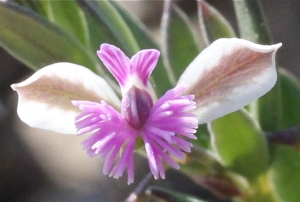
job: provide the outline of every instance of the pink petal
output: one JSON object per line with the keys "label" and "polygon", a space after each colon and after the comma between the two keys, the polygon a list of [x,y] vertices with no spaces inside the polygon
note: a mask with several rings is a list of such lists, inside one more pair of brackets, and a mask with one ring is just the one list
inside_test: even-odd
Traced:
{"label": "pink petal", "polygon": [[122,51],[118,48],[112,45],[108,44],[102,44],[99,51],[97,51],[97,53],[99,57],[106,67],[116,79],[119,82],[120,86],[125,86],[126,82],[128,79],[130,71],[130,59],[125,55],[123,51]]}
{"label": "pink petal", "polygon": [[133,159],[135,142],[138,135],[138,131],[131,127],[122,117],[120,113],[104,101],[100,103],[96,103],[85,101],[71,101],[74,105],[80,108],[84,112],[76,117],[75,122],[77,128],[80,134],[92,132],[94,133],[82,143],[83,147],[87,150],[88,155],[92,157],[99,155],[105,160],[103,169],[103,173],[116,178],[121,177],[126,169],[128,174],[128,184],[132,183],[134,179],[134,164]]}
{"label": "pink petal", "polygon": [[130,59],[118,48],[112,45],[108,44],[102,44],[99,51],[97,51],[98,56],[107,68],[109,70],[119,83],[123,95],[125,95],[128,90],[134,85],[139,88],[146,90],[154,97],[154,91],[149,81],[148,80],[151,74],[157,63],[160,54],[159,51],[152,49],[144,50],[140,51],[136,54]]}
{"label": "pink petal", "polygon": [[140,51],[132,57],[131,62],[132,68],[132,72],[135,72],[139,78],[140,78],[144,85],[147,85],[148,80],[158,61],[159,55],[160,55],[159,51],[153,49],[151,50],[144,50]]}
{"label": "pink petal", "polygon": [[[162,163],[164,161],[177,170],[180,166],[170,157],[174,157],[180,159],[184,159],[185,155],[183,151],[187,152],[191,151],[192,144],[191,144],[183,139],[188,138],[197,139],[193,134],[198,126],[197,122],[197,118],[194,114],[187,112],[186,108],[188,108],[196,104],[192,101],[195,97],[190,95],[182,96],[179,94],[186,89],[186,85],[180,85],[165,93],[154,105],[151,111],[150,115],[141,132],[141,136],[144,141],[150,169],[155,179],[166,177],[165,175]],[[164,116],[160,115],[164,113]]]}

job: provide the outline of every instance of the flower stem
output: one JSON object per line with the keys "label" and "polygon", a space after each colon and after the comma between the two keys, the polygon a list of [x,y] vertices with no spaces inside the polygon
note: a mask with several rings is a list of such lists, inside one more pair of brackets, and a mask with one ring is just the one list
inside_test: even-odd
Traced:
{"label": "flower stem", "polygon": [[143,201],[140,198],[144,193],[145,190],[153,180],[153,177],[151,172],[150,171],[138,185],[134,190],[128,197],[124,202],[134,202]]}

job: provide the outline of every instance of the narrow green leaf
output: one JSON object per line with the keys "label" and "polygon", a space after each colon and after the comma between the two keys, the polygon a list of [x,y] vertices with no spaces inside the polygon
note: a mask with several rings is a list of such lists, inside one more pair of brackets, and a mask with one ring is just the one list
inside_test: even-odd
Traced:
{"label": "narrow green leaf", "polygon": [[96,52],[99,48],[101,43],[109,43],[119,45],[117,41],[113,36],[111,31],[106,27],[104,23],[100,24],[94,21],[94,19],[89,15],[83,12],[83,11],[76,1],[53,1],[49,0],[41,1],[19,0],[13,0],[20,4],[20,5],[28,7],[40,15],[46,18],[53,23],[59,26],[67,32],[72,35],[76,38],[89,49],[91,50],[96,60]]}
{"label": "narrow green leaf", "polygon": [[280,85],[280,79],[278,79],[276,85],[266,94],[260,98],[256,101],[250,104],[249,109],[250,113],[258,120],[260,124],[262,129],[269,132],[271,131],[275,131],[280,129],[280,127],[282,119],[282,101]]}
{"label": "narrow green leaf", "polygon": [[78,0],[78,2],[82,9],[86,11],[87,13],[91,15],[91,16],[97,23],[102,24],[104,23],[114,36],[120,43],[122,45],[121,47],[128,55],[132,55],[136,53],[139,49],[138,45],[135,39],[130,30],[121,16],[116,9],[112,6],[111,2],[107,1],[90,1]]}
{"label": "narrow green leaf", "polygon": [[108,35],[111,39],[111,33],[105,35],[105,30],[107,33],[107,28],[102,29],[100,34],[96,28],[100,27],[90,23],[91,19],[87,19],[89,16],[86,15],[79,6],[76,1],[58,1],[46,0],[42,1],[20,0],[13,0],[21,5],[29,8],[38,14],[44,17],[54,24],[58,25],[62,29],[71,35],[77,40],[83,44],[87,49],[91,49],[93,54],[90,55],[94,57],[95,63],[99,63],[99,59],[97,57],[95,53],[98,48],[100,43],[93,43],[97,44],[96,48],[92,48],[92,41],[94,35],[97,34],[95,38],[100,39]]}
{"label": "narrow green leaf", "polygon": [[284,146],[280,145],[274,145],[274,152],[273,161],[270,172],[270,179],[272,183],[273,192],[280,200],[278,201],[291,202],[298,202],[300,197],[299,187],[300,181],[300,154],[299,150],[293,147]]}
{"label": "narrow green leaf", "polygon": [[269,32],[269,29],[265,20],[260,2],[259,0],[242,0],[238,1],[233,1],[237,18],[238,25],[241,37],[241,38],[246,39],[250,41],[262,44],[271,44],[273,40]]}
{"label": "narrow green leaf", "polygon": [[283,69],[278,69],[278,79],[279,83],[275,86],[273,90],[255,104],[258,109],[258,117],[262,126],[264,130],[268,131],[272,131],[283,130],[296,126],[300,126],[300,82],[295,76]]}
{"label": "narrow green leaf", "polygon": [[176,82],[188,65],[193,61],[195,57],[199,54],[200,50],[197,44],[196,35],[192,25],[185,13],[179,9],[176,5],[172,4],[168,13],[164,19],[162,26],[162,33],[163,41],[162,54],[165,61],[165,66],[169,65],[175,75],[168,75],[174,77],[174,81]]}
{"label": "narrow green leaf", "polygon": [[159,47],[157,43],[155,41],[151,34],[151,31],[135,16],[130,13],[120,5],[119,4],[118,2],[114,1],[111,2],[114,7],[119,13],[122,18],[130,29],[132,33],[140,48],[143,49],[152,48],[159,49]]}
{"label": "narrow green leaf", "polygon": [[[111,3],[117,10],[127,24],[131,31],[138,44],[141,49],[150,49],[148,48],[160,49],[158,44],[156,43],[151,34],[151,31],[137,18],[123,8],[116,2],[112,1]],[[161,95],[174,86],[174,82],[172,83],[169,76],[167,75],[172,74],[165,67],[162,61],[162,59],[161,58],[158,62],[157,66],[153,72],[152,75],[152,82],[153,82],[156,87],[157,85],[156,91],[158,95]]]}
{"label": "narrow green leaf", "polygon": [[11,2],[15,2],[20,5],[25,7],[29,8],[39,14],[43,16],[46,16],[46,11],[44,7],[43,6],[41,1],[24,0],[10,0]]}
{"label": "narrow green leaf", "polygon": [[298,126],[300,125],[300,81],[293,75],[286,70],[282,69],[279,69],[279,74],[281,90],[282,102],[282,117],[280,127],[280,129],[287,129],[291,127]]}
{"label": "narrow green leaf", "polygon": [[46,11],[47,18],[52,22],[54,23],[63,29],[67,32],[72,35],[77,39],[83,44],[88,44],[88,39],[87,22],[85,21],[85,17],[79,6],[76,2],[77,1],[63,1],[43,0],[45,1],[40,1],[40,2]]}
{"label": "narrow green leaf", "polygon": [[87,21],[86,16],[82,10],[79,6],[76,1],[60,1],[46,0],[42,1],[22,0],[12,0],[23,6],[29,8],[38,14],[44,17],[53,23],[57,25],[62,29],[71,35],[88,48],[90,44],[89,29]]}
{"label": "narrow green leaf", "polygon": [[104,23],[101,24],[95,21],[96,20],[89,15],[90,14],[85,14],[87,24],[88,28],[89,36],[89,47],[92,53],[96,55],[96,51],[99,50],[101,44],[103,43],[107,43],[112,44],[116,46],[120,47],[120,43],[119,42],[114,36]]}
{"label": "narrow green leaf", "polygon": [[198,1],[199,19],[200,17],[199,21],[204,23],[205,30],[210,40],[210,42],[212,42],[220,38],[231,38],[236,37],[236,36],[233,29],[230,24],[221,13],[220,13],[214,8],[204,1],[199,0],[201,1]]}
{"label": "narrow green leaf", "polygon": [[261,130],[258,125],[248,113],[246,110],[239,110],[239,111],[229,114],[210,123],[209,128],[211,135],[211,140],[212,147],[219,156],[225,166],[226,166],[233,171],[238,173],[244,176],[250,180],[254,180],[258,176],[267,169],[268,165],[269,157],[269,153],[265,136]]}
{"label": "narrow green leaf", "polygon": [[95,65],[88,51],[77,41],[58,27],[50,23],[30,10],[12,3],[6,2],[0,2],[0,45],[19,60],[28,66],[34,69],[38,69],[49,64],[62,61],[76,63],[87,67],[95,71]]}

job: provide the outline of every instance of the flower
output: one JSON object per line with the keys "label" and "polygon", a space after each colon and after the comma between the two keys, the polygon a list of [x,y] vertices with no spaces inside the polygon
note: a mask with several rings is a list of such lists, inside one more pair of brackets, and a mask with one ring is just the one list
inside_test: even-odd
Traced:
{"label": "flower", "polygon": [[[168,155],[171,155],[182,160],[185,156],[183,152],[191,152],[192,145],[182,137],[196,139],[193,134],[198,125],[197,116],[189,111],[195,108],[194,95],[179,95],[186,87],[182,84],[170,90],[155,103],[153,103],[153,97],[149,94],[154,92],[149,80],[150,75],[157,62],[159,54],[158,50],[144,50],[139,52],[130,59],[117,47],[107,44],[102,44],[98,55],[107,68],[117,80],[121,88],[123,97],[121,107],[121,113],[117,111],[103,100],[99,103],[84,101],[71,101],[74,105],[79,107],[83,112],[75,118],[75,124],[78,130],[79,135],[95,131],[92,136],[82,143],[89,156],[94,156],[100,154],[105,160],[103,172],[118,179],[127,167],[128,177],[128,183],[132,183],[134,178],[133,165],[134,146],[138,137],[141,137],[144,143],[151,171],[155,179],[164,178],[165,176],[162,160],[166,161],[170,165],[175,168],[179,168],[179,165]],[[117,163],[113,166],[114,161],[122,147],[123,149],[121,156]]]}
{"label": "flower", "polygon": [[192,145],[187,139],[196,139],[195,134],[198,124],[205,123],[241,108],[269,91],[276,84],[275,54],[281,44],[267,46],[255,44],[241,39],[219,39],[201,53],[187,68],[180,78],[176,86],[165,93],[161,98],[157,99],[149,78],[157,63],[159,56],[159,51],[152,49],[140,51],[130,59],[117,47],[107,44],[102,44],[97,54],[106,67],[119,83],[121,90],[122,98],[121,102],[106,81],[89,70],[81,66],[69,63],[57,63],[43,68],[28,79],[18,84],[13,84],[12,88],[19,93],[18,112],[19,117],[30,126],[54,131],[62,133],[76,133],[80,135],[91,133],[91,136],[82,143],[89,156],[99,155],[105,160],[103,170],[104,174],[119,178],[127,168],[128,183],[132,183],[134,179],[134,161],[133,157],[135,148],[139,146],[139,138],[143,141],[151,171],[155,179],[165,177],[163,162],[167,163],[178,170],[179,166],[175,159],[185,159],[185,152],[190,152]]}

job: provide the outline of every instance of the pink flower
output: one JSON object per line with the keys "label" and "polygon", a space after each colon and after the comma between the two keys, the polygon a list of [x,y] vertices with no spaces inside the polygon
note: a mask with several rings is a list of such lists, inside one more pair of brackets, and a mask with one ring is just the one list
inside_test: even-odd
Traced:
{"label": "pink flower", "polygon": [[[144,142],[150,169],[155,179],[161,178],[165,178],[163,164],[163,160],[173,167],[178,169],[179,166],[170,156],[183,160],[185,156],[184,152],[190,152],[192,144],[183,138],[188,138],[197,139],[194,135],[198,126],[196,115],[190,112],[195,106],[193,95],[186,95],[182,96],[181,93],[186,87],[182,84],[170,90],[154,104],[150,93],[154,92],[149,81],[149,77],[156,65],[159,55],[158,50],[144,50],[139,52],[130,59],[119,49],[114,46],[106,44],[102,44],[98,53],[99,57],[108,69],[118,81],[123,95],[121,106],[121,113],[117,111],[111,106],[104,101],[100,103],[85,101],[71,101],[74,105],[79,107],[83,112],[75,118],[75,124],[78,129],[78,135],[94,132],[94,134],[82,143],[89,156],[94,156],[99,154],[105,160],[103,172],[118,179],[127,167],[128,177],[128,183],[132,183],[134,179],[134,148],[138,137],[141,137]],[[118,159],[117,155],[122,148],[122,153]],[[117,158],[117,163],[113,165]]]}
{"label": "pink flower", "polygon": [[58,63],[45,67],[23,82],[11,86],[19,93],[18,113],[20,118],[30,126],[65,133],[76,133],[80,135],[91,133],[91,136],[82,143],[84,148],[91,157],[99,155],[104,159],[103,173],[119,179],[127,168],[128,183],[132,183],[134,179],[134,151],[140,147],[139,138],[143,141],[149,164],[150,169],[155,179],[165,178],[163,162],[178,170],[179,166],[175,159],[184,160],[186,152],[190,152],[192,145],[188,140],[197,138],[194,134],[199,123],[205,123],[241,108],[264,94],[272,88],[276,82],[275,55],[276,51],[281,45],[264,46],[238,39],[220,39],[202,52],[188,67],[180,78],[176,87],[166,92],[161,98],[157,99],[153,87],[149,81],[150,76],[155,67],[159,57],[159,51],[150,49],[140,51],[130,59],[119,49],[113,45],[105,44],[101,45],[98,55],[106,67],[117,80],[121,88],[122,100],[120,101],[110,86],[104,80],[87,69],[78,65],[67,63]]}

